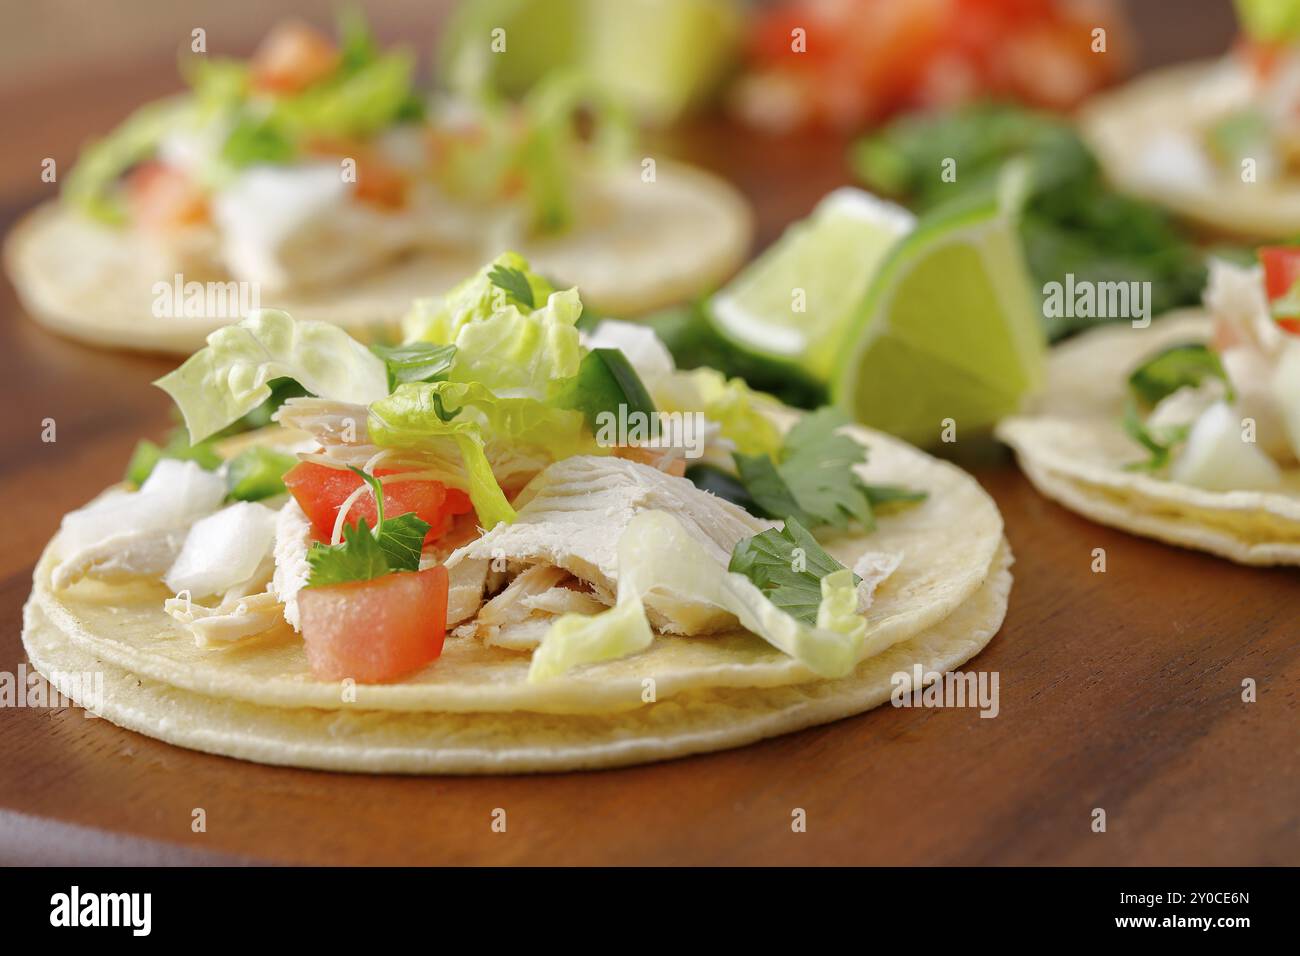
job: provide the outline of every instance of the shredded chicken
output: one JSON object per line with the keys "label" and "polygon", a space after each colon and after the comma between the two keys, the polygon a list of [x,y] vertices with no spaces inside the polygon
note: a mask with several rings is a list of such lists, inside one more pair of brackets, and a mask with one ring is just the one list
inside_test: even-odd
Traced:
{"label": "shredded chicken", "polygon": [[[737,540],[770,528],[772,523],[757,519],[727,501],[699,490],[690,482],[645,465],[614,457],[578,456],[553,464],[517,497],[518,519],[511,525],[501,525],[457,551],[446,561],[453,587],[453,625],[472,616],[490,590],[486,576],[493,560],[511,567],[541,565],[562,569],[579,579],[602,604],[612,605],[617,589],[617,547],[624,528],[642,510],[666,510],[678,517],[686,531],[724,566]],[[719,609],[660,589],[645,596],[651,624],[668,633],[701,634],[735,625],[734,617]]]}
{"label": "shredded chicken", "polygon": [[172,564],[181,550],[189,528],[189,524],[176,529],[145,531],[126,531],[80,549],[65,557],[55,568],[52,575],[52,583],[55,589],[64,589],[87,577],[105,581],[118,581],[137,576],[161,578]]}

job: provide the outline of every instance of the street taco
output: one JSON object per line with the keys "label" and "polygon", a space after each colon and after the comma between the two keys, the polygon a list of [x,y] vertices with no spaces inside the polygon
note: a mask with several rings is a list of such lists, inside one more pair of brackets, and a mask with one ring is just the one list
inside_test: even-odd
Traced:
{"label": "street taco", "polygon": [[[970,476],[891,437],[851,425],[833,408],[799,415],[711,369],[679,370],[650,328],[609,321],[579,331],[579,293],[553,287],[518,256],[505,254],[444,296],[412,307],[403,346],[367,348],[340,329],[267,310],[213,333],[205,347],[157,383],[175,399],[188,428],[181,442],[141,445],[123,482],[67,516],[39,562],[25,613],[24,644],[35,666],[110,721],[176,744],[258,761],[352,771],[517,772],[612,766],[729,747],[874,708],[913,677],[955,668],[980,650],[1000,627],[1009,597],[1011,558],[996,505]],[[78,696],[66,675],[87,669],[104,674],[102,700]],[[241,423],[261,424],[269,413],[275,424],[232,435]]]}
{"label": "street taco", "polygon": [[1299,5],[1292,0],[1248,0],[1238,3],[1244,36],[1220,59],[1176,66],[1145,75],[1122,89],[1096,97],[1080,111],[1080,125],[1109,177],[1121,190],[1162,204],[1212,233],[1261,239],[1288,239],[1300,231],[1300,89]]}
{"label": "street taco", "polygon": [[301,319],[334,322],[363,335],[393,325],[414,297],[440,293],[501,248],[521,248],[545,275],[583,288],[590,306],[626,315],[690,298],[724,279],[744,258],[751,236],[751,213],[734,189],[707,173],[661,159],[652,169],[629,151],[630,129],[615,106],[578,75],[554,75],[517,104],[476,91],[421,93],[409,53],[381,50],[360,21],[345,18],[337,43],[298,23],[277,27],[247,63],[197,53],[183,64],[189,91],[142,107],[104,138],[88,146],[61,182],[60,199],[39,205],[6,240],[6,267],[27,309],[36,319],[69,336],[110,346],[189,353],[213,330],[259,307],[285,308]]}
{"label": "street taco", "polygon": [[1040,491],[1098,522],[1250,564],[1299,564],[1300,556],[1300,311],[1295,286],[1300,274],[1300,248],[1268,247],[1260,250],[1261,267],[1246,268],[1219,261],[1212,262],[1204,310],[1180,310],[1141,328],[1125,326],[1093,330],[1055,349],[1049,359],[1048,388],[1028,414],[1003,420],[997,435],[1015,449],[1022,469]]}

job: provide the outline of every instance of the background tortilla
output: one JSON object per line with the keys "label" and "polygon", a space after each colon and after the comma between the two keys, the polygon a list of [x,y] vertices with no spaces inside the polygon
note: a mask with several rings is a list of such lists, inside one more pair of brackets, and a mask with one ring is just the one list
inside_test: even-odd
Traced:
{"label": "background tortilla", "polygon": [[266,763],[355,772],[467,774],[549,772],[628,765],[729,748],[838,719],[878,706],[890,698],[894,673],[910,673],[914,665],[939,673],[958,667],[981,650],[1002,625],[1011,585],[1010,551],[1003,540],[985,583],[949,617],[862,663],[851,677],[769,689],[694,690],[629,712],[591,716],[514,713],[469,714],[283,709],[199,694],[136,675],[98,658],[51,623],[35,599],[26,604],[23,640],[32,663],[66,694],[79,686],[62,675],[96,672],[104,674],[104,704],[98,714],[119,725],[183,747]]}
{"label": "background tortilla", "polygon": [[[746,257],[753,233],[752,213],[735,188],[711,174],[681,164],[659,162],[654,183],[642,182],[640,165],[623,167],[605,181],[595,220],[566,235],[523,243],[519,249],[537,271],[580,289],[584,302],[601,312],[623,316],[651,310],[704,293],[727,278]],[[152,312],[154,282],[174,279],[147,272],[149,258],[130,234],[101,227],[52,201],[39,206],[14,228],[5,243],[5,265],[28,314],[57,332],[93,344],[138,350],[187,354],[202,346],[207,335],[230,319],[155,317]],[[355,280],[311,292],[262,297],[261,306],[284,308],[298,319],[323,320],[344,326],[364,340],[393,329],[414,298],[438,294],[475,272],[489,256],[475,251],[437,250],[415,254]]]}
{"label": "background tortilla", "polygon": [[1285,490],[1212,492],[1124,468],[1126,464],[1144,459],[1144,451],[1124,433],[1120,423],[1127,399],[1126,380],[1132,369],[1158,350],[1174,344],[1209,340],[1210,319],[1202,310],[1180,310],[1140,330],[1124,324],[1098,328],[1053,349],[1048,363],[1047,388],[1030,414],[1005,419],[997,428],[997,436],[1015,450],[1022,469],[1041,493],[1098,522],[1182,546],[1204,550],[1247,564],[1300,564],[1300,468],[1284,472]]}
{"label": "background tortilla", "polygon": [[[530,656],[488,646],[476,639],[448,637],[440,660],[399,683],[356,686],[356,704],[369,710],[487,712],[592,713],[641,708],[644,679],[653,678],[659,700],[700,688],[782,686],[816,680],[806,668],[754,635],[741,631],[704,638],[658,636],[647,651],[619,660],[588,666],[542,683],[526,682]],[[848,566],[866,550],[902,552],[901,566],[880,587],[869,611],[864,657],[874,655],[943,621],[973,597],[994,571],[1004,526],[995,504],[979,484],[962,470],[881,433],[856,428],[851,433],[869,449],[862,475],[869,482],[898,484],[930,492],[924,503],[879,516],[879,528],[870,534],[825,539],[827,549]],[[112,585],[88,581],[56,593],[48,579],[58,555],[57,536],[36,567],[31,604],[74,645],[115,667],[198,694],[237,699],[262,706],[337,709],[345,707],[343,685],[311,678],[301,639],[287,627],[225,648],[197,648],[191,636],[161,609],[168,592],[158,584]]]}
{"label": "background tortilla", "polygon": [[1215,60],[1177,66],[1149,73],[1119,89],[1093,98],[1079,113],[1080,129],[1111,181],[1124,192],[1154,201],[1219,234],[1255,238],[1292,239],[1300,229],[1300,182],[1294,178],[1243,183],[1239,169],[1222,170],[1214,166],[1214,181],[1199,186],[1172,178],[1152,177],[1146,168],[1146,150],[1163,135],[1191,135],[1199,141],[1204,129],[1233,105],[1249,101],[1244,72],[1232,61]]}

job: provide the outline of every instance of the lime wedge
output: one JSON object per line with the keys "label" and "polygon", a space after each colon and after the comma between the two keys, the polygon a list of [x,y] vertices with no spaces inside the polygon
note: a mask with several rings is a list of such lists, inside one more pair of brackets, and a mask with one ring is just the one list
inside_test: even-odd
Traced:
{"label": "lime wedge", "polygon": [[940,441],[948,418],[961,430],[985,428],[1018,408],[1022,395],[1036,387],[1042,379],[1044,345],[1018,236],[1017,218],[1025,171],[1012,166],[990,193],[981,200],[935,210],[892,250],[871,283],[870,290],[838,343],[840,357],[831,377],[831,398],[859,421],[924,446]]}
{"label": "lime wedge", "polygon": [[711,299],[709,310],[714,329],[745,353],[790,363],[820,381],[827,381],[841,351],[843,331],[851,322],[886,254],[914,225],[914,217],[904,209],[856,188],[844,187],[827,195],[808,218],[789,227],[777,242]]}

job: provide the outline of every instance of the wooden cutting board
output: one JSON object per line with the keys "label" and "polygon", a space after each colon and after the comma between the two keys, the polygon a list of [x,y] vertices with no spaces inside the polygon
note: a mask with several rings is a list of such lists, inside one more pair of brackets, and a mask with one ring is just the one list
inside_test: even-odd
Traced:
{"label": "wooden cutting board", "polygon": [[[1036,495],[1001,449],[964,440],[956,452],[1001,506],[1017,560],[1010,612],[1002,632],[969,667],[1000,674],[1000,715],[986,720],[970,709],[908,710],[889,708],[734,751],[625,770],[532,777],[434,778],[367,777],[267,767],[181,750],[64,709],[0,709],[0,862],[202,862],[502,864],[1044,864],[1296,864],[1300,851],[1300,571],[1246,569],[1093,525]],[[0,670],[15,673],[24,661],[18,633],[32,566],[61,516],[119,476],[137,438],[166,430],[167,400],[147,383],[174,365],[172,360],[102,353],[55,338],[24,319],[8,286],[0,294],[0,499],[6,503],[0,549]],[[716,123],[656,145],[727,173],[755,202],[764,244],[832,187],[849,181],[841,139],[767,140]],[[1092,573],[1092,551],[1106,549],[1107,572]],[[1246,677],[1258,685],[1257,703],[1241,700]],[[57,442],[40,440],[46,418],[56,420]],[[1092,830],[1094,809],[1106,810],[1106,833]],[[8,228],[28,202],[0,212]],[[797,810],[805,812],[806,833],[791,828]],[[497,810],[505,810],[506,832],[493,831]],[[43,142],[23,145],[39,157]]]}

